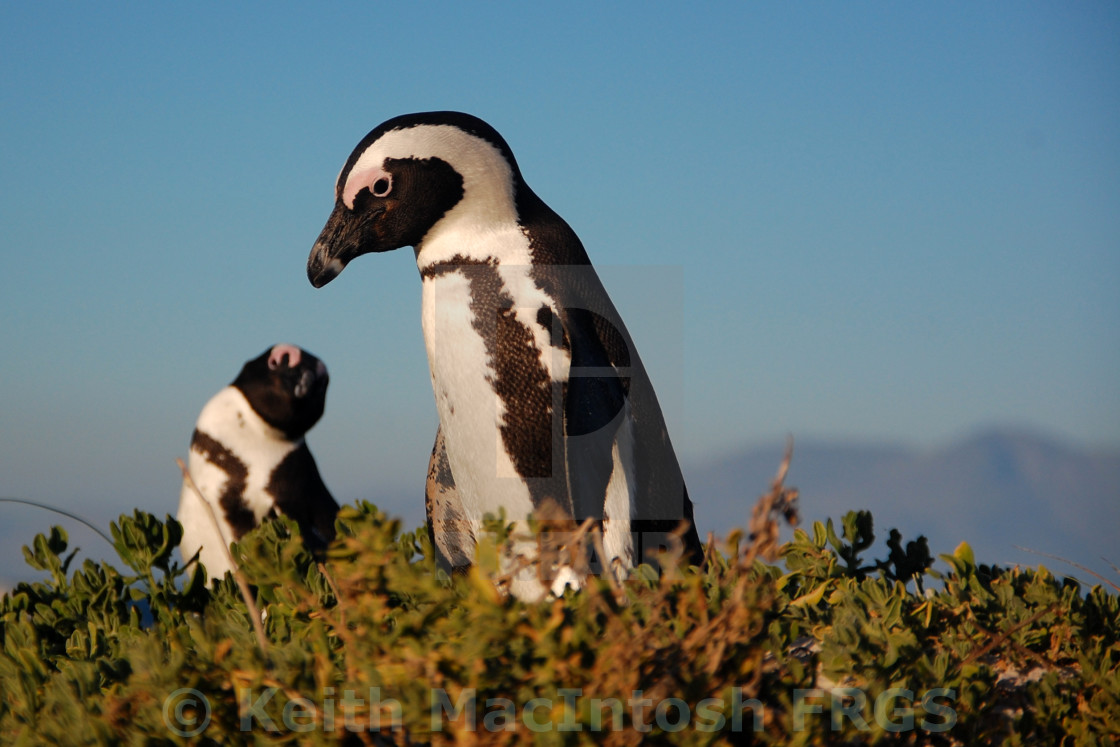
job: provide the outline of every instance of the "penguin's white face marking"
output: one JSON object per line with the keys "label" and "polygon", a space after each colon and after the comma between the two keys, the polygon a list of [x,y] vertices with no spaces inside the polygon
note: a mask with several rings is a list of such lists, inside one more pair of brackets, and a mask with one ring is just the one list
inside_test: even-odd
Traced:
{"label": "penguin's white face marking", "polygon": [[[335,185],[335,206],[308,259],[308,277],[317,288],[336,277],[352,259],[365,253],[389,251],[405,246],[415,246],[421,268],[459,255],[478,256],[471,247],[494,244],[495,234],[511,234],[523,264],[528,264],[527,242],[518,223],[515,192],[520,177],[505,142],[488,125],[465,115],[442,113],[401,117],[382,124],[360,142],[341,171]],[[430,246],[438,236],[447,238],[438,247]]]}
{"label": "penguin's white face marking", "polygon": [[[461,177],[463,197],[446,215],[466,216],[477,225],[516,225],[517,217],[514,198],[513,174],[509,163],[499,149],[481,138],[450,125],[421,125],[387,132],[366,148],[358,158],[343,184],[337,185],[338,196],[347,207],[354,209],[354,199],[361,190],[368,189],[374,197],[387,196],[391,190],[393,176],[388,169],[393,161],[437,159],[447,164]],[[380,196],[377,190],[385,190]]]}

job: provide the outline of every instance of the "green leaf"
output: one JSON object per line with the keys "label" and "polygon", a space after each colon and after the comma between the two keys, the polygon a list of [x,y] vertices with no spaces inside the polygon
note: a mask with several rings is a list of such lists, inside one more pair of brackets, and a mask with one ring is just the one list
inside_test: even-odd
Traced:
{"label": "green leaf", "polygon": [[971,567],[975,567],[975,561],[974,554],[970,546],[967,542],[962,541],[955,549],[952,556]]}

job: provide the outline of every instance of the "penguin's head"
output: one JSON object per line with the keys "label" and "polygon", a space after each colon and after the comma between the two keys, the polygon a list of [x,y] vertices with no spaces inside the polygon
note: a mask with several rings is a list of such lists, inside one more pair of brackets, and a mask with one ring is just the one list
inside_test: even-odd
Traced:
{"label": "penguin's head", "polygon": [[382,123],[363,138],[344,164],[335,185],[335,207],[311,252],[306,272],[314,287],[322,287],[340,273],[351,259],[363,254],[413,246],[419,253],[425,240],[451,226],[482,233],[497,223],[516,222],[518,193],[527,192],[511,150],[502,137],[487,123],[471,115],[455,112],[430,112],[399,116]]}
{"label": "penguin's head", "polygon": [[287,344],[278,344],[246,363],[232,385],[240,390],[255,412],[267,423],[293,440],[305,434],[323,415],[329,377],[325,364],[319,359],[301,348]]}

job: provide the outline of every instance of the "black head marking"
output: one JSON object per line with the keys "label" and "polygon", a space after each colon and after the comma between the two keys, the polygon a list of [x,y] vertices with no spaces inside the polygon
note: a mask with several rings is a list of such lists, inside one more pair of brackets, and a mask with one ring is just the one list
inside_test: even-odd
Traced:
{"label": "black head marking", "polygon": [[304,434],[322,417],[329,378],[325,367],[318,358],[293,346],[276,345],[245,364],[232,384],[242,392],[252,408],[264,421],[294,440]]}
{"label": "black head marking", "polygon": [[437,158],[417,159],[386,159],[385,168],[392,186],[385,196],[378,197],[376,191],[384,178],[378,180],[369,188],[361,190],[355,197],[353,212],[356,216],[373,216],[363,237],[363,246],[354,247],[361,253],[364,245],[366,251],[383,251],[419,244],[429,229],[463,198],[463,178],[446,162]]}

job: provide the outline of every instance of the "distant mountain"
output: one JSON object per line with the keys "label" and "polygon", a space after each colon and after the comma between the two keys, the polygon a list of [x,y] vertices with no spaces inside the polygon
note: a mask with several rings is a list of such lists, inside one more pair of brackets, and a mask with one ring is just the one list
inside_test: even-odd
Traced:
{"label": "distant mountain", "polygon": [[[803,526],[830,518],[837,519],[849,510],[868,509],[874,514],[877,536],[884,540],[889,528],[898,528],[907,540],[925,534],[934,555],[951,552],[961,540],[970,542],[980,563],[1045,565],[1060,575],[1073,575],[1092,583],[1088,575],[1055,560],[1019,550],[1015,546],[1064,557],[1120,582],[1120,574],[1108,564],[1120,565],[1120,452],[1092,452],[1044,435],[1018,430],[990,429],[928,451],[887,444],[861,444],[842,441],[796,441],[787,484],[799,488]],[[686,465],[686,475],[701,532],[724,534],[731,527],[744,525],[756,498],[767,489],[781,461],[784,443],[752,448],[708,463]]]}

